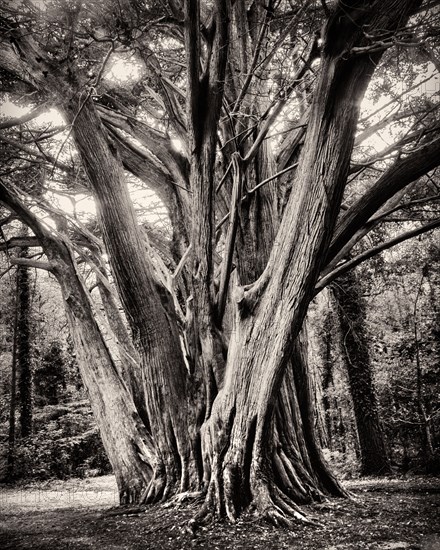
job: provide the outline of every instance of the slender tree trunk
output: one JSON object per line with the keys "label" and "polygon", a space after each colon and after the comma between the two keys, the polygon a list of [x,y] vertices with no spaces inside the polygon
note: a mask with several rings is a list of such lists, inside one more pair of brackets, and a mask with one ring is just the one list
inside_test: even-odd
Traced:
{"label": "slender tree trunk", "polygon": [[379,415],[378,404],[374,385],[369,348],[369,343],[366,332],[365,304],[361,295],[360,284],[357,280],[354,272],[350,272],[338,280],[338,284],[334,286],[334,290],[341,331],[341,350],[347,370],[350,390],[352,397],[361,452],[361,475],[388,475],[391,471]]}
{"label": "slender tree trunk", "polygon": [[[31,290],[30,271],[28,267],[17,265],[17,296],[18,302],[17,347],[16,351],[19,376],[20,422],[20,432],[22,438],[30,436],[33,430],[33,370],[31,324]],[[28,249],[23,249],[18,257],[23,258],[28,258]]]}
{"label": "slender tree trunk", "polygon": [[11,367],[11,388],[9,414],[8,446],[7,467],[7,478],[11,480],[14,478],[15,456],[16,430],[16,419],[17,397],[17,351],[18,329],[18,316],[19,318],[18,303],[19,290],[18,281],[18,270],[16,276],[15,314],[14,318],[13,337],[12,362]]}
{"label": "slender tree trunk", "polygon": [[425,463],[426,470],[429,471],[430,466],[434,464],[434,455],[433,438],[426,410],[424,388],[423,373],[421,363],[419,333],[418,310],[418,302],[422,289],[423,282],[425,277],[425,267],[417,291],[414,307],[413,315],[414,321],[414,338],[415,354],[417,401],[417,407],[420,430],[422,457]]}
{"label": "slender tree trunk", "polygon": [[323,324],[322,353],[324,370],[322,379],[323,395],[323,404],[328,444],[328,448],[332,451],[334,447],[334,441],[335,431],[334,421],[335,407],[337,410],[337,403],[332,404],[331,393],[334,388],[333,373],[333,358],[331,352],[331,335],[332,319],[331,312],[327,311]]}

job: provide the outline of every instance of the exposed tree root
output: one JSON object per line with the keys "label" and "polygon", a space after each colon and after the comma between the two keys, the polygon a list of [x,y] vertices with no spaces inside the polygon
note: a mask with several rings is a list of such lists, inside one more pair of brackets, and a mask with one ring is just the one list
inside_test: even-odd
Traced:
{"label": "exposed tree root", "polygon": [[146,510],[146,506],[135,506],[123,505],[115,508],[111,508],[102,513],[102,517],[108,517],[124,515],[136,515],[144,513]]}
{"label": "exposed tree root", "polygon": [[[252,492],[253,499],[246,506],[241,509],[236,504],[237,496],[225,489],[228,484],[221,485],[218,478],[214,484],[215,488],[211,486],[202,506],[189,522],[188,527],[194,532],[200,526],[216,519],[225,519],[233,524],[241,512],[245,510],[253,510],[253,514],[256,520],[266,521],[275,526],[293,529],[301,524],[318,526],[318,522],[304,514],[297,504],[274,484],[266,481],[259,481],[255,483]],[[221,493],[221,501],[215,500]],[[221,486],[223,491],[218,492]]]}
{"label": "exposed tree root", "polygon": [[119,498],[120,506],[125,507],[123,506],[138,505],[142,504],[142,492],[141,488],[137,487],[126,487],[119,491]]}
{"label": "exposed tree root", "polygon": [[185,502],[191,501],[196,502],[200,502],[205,495],[202,491],[187,491],[185,492],[176,494],[176,495],[167,501],[164,505],[165,508],[173,507],[174,506],[178,506]]}
{"label": "exposed tree root", "polygon": [[299,523],[311,525],[317,525],[316,522],[305,515],[298,506],[277,487],[273,484],[270,485],[266,482],[259,481],[253,491],[255,495],[254,504],[256,510],[256,514],[261,516],[262,518],[276,526],[282,526],[288,528],[292,528]]}
{"label": "exposed tree root", "polygon": [[146,488],[141,496],[140,503],[145,505],[154,503],[159,502],[163,495],[166,483],[166,477],[164,472],[159,472],[156,470],[153,475],[148,486]]}

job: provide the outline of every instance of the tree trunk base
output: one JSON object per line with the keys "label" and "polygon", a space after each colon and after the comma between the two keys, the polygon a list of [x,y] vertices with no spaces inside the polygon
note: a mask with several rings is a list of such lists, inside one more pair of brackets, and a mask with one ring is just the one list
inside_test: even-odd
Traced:
{"label": "tree trunk base", "polygon": [[[226,467],[221,475],[211,479],[210,485],[203,504],[200,509],[189,522],[190,529],[194,531],[200,526],[215,520],[226,520],[234,524],[239,516],[246,511],[252,514],[256,520],[265,521],[275,526],[292,529],[299,524],[316,525],[320,524],[301,510],[300,506],[271,480],[264,476],[252,482],[251,495],[250,501],[246,504],[237,502],[237,491],[233,484],[227,481],[232,479],[230,468]],[[317,502],[326,499],[320,493]]]}

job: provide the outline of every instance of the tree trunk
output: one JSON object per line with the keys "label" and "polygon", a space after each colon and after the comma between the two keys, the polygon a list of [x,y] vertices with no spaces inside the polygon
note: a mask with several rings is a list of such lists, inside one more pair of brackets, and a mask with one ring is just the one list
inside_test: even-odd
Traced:
{"label": "tree trunk", "polygon": [[202,429],[205,461],[209,468],[209,486],[203,514],[210,510],[234,520],[243,506],[251,502],[260,513],[279,523],[290,524],[292,516],[297,517],[296,503],[275,482],[275,473],[271,459],[273,455],[274,415],[277,397],[287,370],[294,340],[299,334],[334,226],[348,172],[360,102],[380,54],[351,57],[348,53],[353,46],[364,41],[363,29],[366,24],[371,29],[395,28],[412,7],[412,1],[403,5],[389,1],[376,12],[372,3],[361,7],[356,3],[337,7],[326,28],[320,70],[306,135],[291,195],[284,214],[267,267],[256,283],[235,290],[236,309],[235,324],[230,340],[224,382],[214,402],[211,416]]}
{"label": "tree trunk", "polygon": [[325,315],[323,324],[322,349],[321,353],[322,357],[324,370],[322,379],[323,399],[323,404],[328,445],[329,450],[333,452],[334,446],[334,438],[336,433],[334,417],[338,407],[336,396],[332,401],[331,395],[334,391],[333,368],[333,363],[334,359],[331,352],[332,319],[331,312],[328,310]]}
{"label": "tree trunk", "polygon": [[93,413],[117,481],[121,504],[138,503],[150,484],[152,473],[157,466],[157,457],[151,436],[146,429],[136,411],[130,392],[120,376],[117,368],[96,321],[90,296],[76,268],[74,256],[69,244],[63,237],[57,238],[40,224],[35,216],[0,181],[0,199],[23,218],[35,233],[50,263],[51,270],[60,285],[70,331],[76,353],[81,376],[88,393]]}
{"label": "tree trunk", "polygon": [[418,308],[418,303],[427,269],[424,267],[417,291],[416,298],[414,304],[413,319],[414,327],[414,342],[415,352],[417,408],[420,431],[421,449],[423,458],[427,472],[434,466],[434,459],[435,455],[434,451],[433,440],[429,419],[427,415],[425,401],[423,373],[421,363],[419,333]]}
{"label": "tree trunk", "polygon": [[391,471],[379,415],[376,393],[374,385],[368,340],[366,332],[365,305],[355,273],[353,271],[340,278],[334,288],[341,333],[341,350],[347,370],[350,390],[351,392],[361,452],[361,475],[388,475]]}
{"label": "tree trunk", "polygon": [[[20,431],[22,439],[32,434],[33,426],[33,367],[31,333],[31,292],[30,271],[27,266],[17,265],[17,301],[18,313],[17,336],[17,364],[19,376],[20,421]],[[19,258],[28,258],[28,251],[25,247],[20,253]]]}
{"label": "tree trunk", "polygon": [[18,275],[18,269],[16,275],[15,315],[14,317],[13,340],[11,375],[11,388],[9,412],[8,448],[7,465],[7,478],[11,481],[14,477],[15,455],[16,431],[16,419],[17,397],[17,351],[18,329],[19,308],[18,307],[19,294]]}
{"label": "tree trunk", "polygon": [[108,284],[98,280],[98,288],[107,321],[112,334],[115,339],[120,356],[117,364],[121,378],[126,384],[131,393],[134,403],[139,414],[146,427],[149,428],[148,414],[146,408],[145,394],[143,388],[142,373],[139,354],[133,344],[131,338],[119,309],[118,304],[111,288],[109,288]]}
{"label": "tree trunk", "polygon": [[98,206],[98,215],[115,280],[132,331],[134,343],[140,355],[147,414],[153,435],[157,458],[151,484],[142,498],[149,502],[165,498],[179,491],[193,490],[199,487],[199,466],[196,434],[189,428],[196,423],[190,421],[192,414],[187,401],[187,372],[183,358],[172,302],[167,290],[155,280],[145,247],[144,236],[141,232],[129,194],[122,167],[116,153],[108,144],[106,135],[92,101],[80,102],[81,94],[74,94],[68,103],[64,102],[66,115],[74,126],[74,137]]}
{"label": "tree trunk", "polygon": [[86,291],[76,272],[68,254],[56,252],[51,254],[56,263],[53,269],[61,288],[71,335],[74,343],[81,375],[89,396],[92,408],[100,433],[117,481],[121,504],[137,503],[148,486],[155,463],[155,455],[152,441],[135,409],[130,393],[120,377],[116,367],[94,318]]}

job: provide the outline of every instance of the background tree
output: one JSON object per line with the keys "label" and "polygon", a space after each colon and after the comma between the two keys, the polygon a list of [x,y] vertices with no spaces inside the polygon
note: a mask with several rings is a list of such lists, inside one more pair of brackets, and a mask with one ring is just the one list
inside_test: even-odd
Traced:
{"label": "background tree", "polygon": [[[19,376],[20,422],[20,435],[24,438],[32,435],[33,421],[33,367],[32,322],[32,282],[30,278],[30,269],[25,265],[18,265],[16,272],[17,284],[17,291],[16,306],[18,310],[17,318],[16,331],[14,337],[16,340],[16,358]],[[21,250],[17,261],[28,258],[28,251],[26,247]]]}
{"label": "background tree", "polygon": [[334,288],[334,292],[340,325],[341,334],[340,338],[342,355],[346,366],[353,403],[360,445],[362,463],[361,473],[365,475],[385,475],[391,473],[387,450],[379,415],[377,397],[373,377],[369,348],[370,346],[366,332],[366,305],[361,293],[360,285],[356,278],[355,271],[350,271],[340,278]]}

